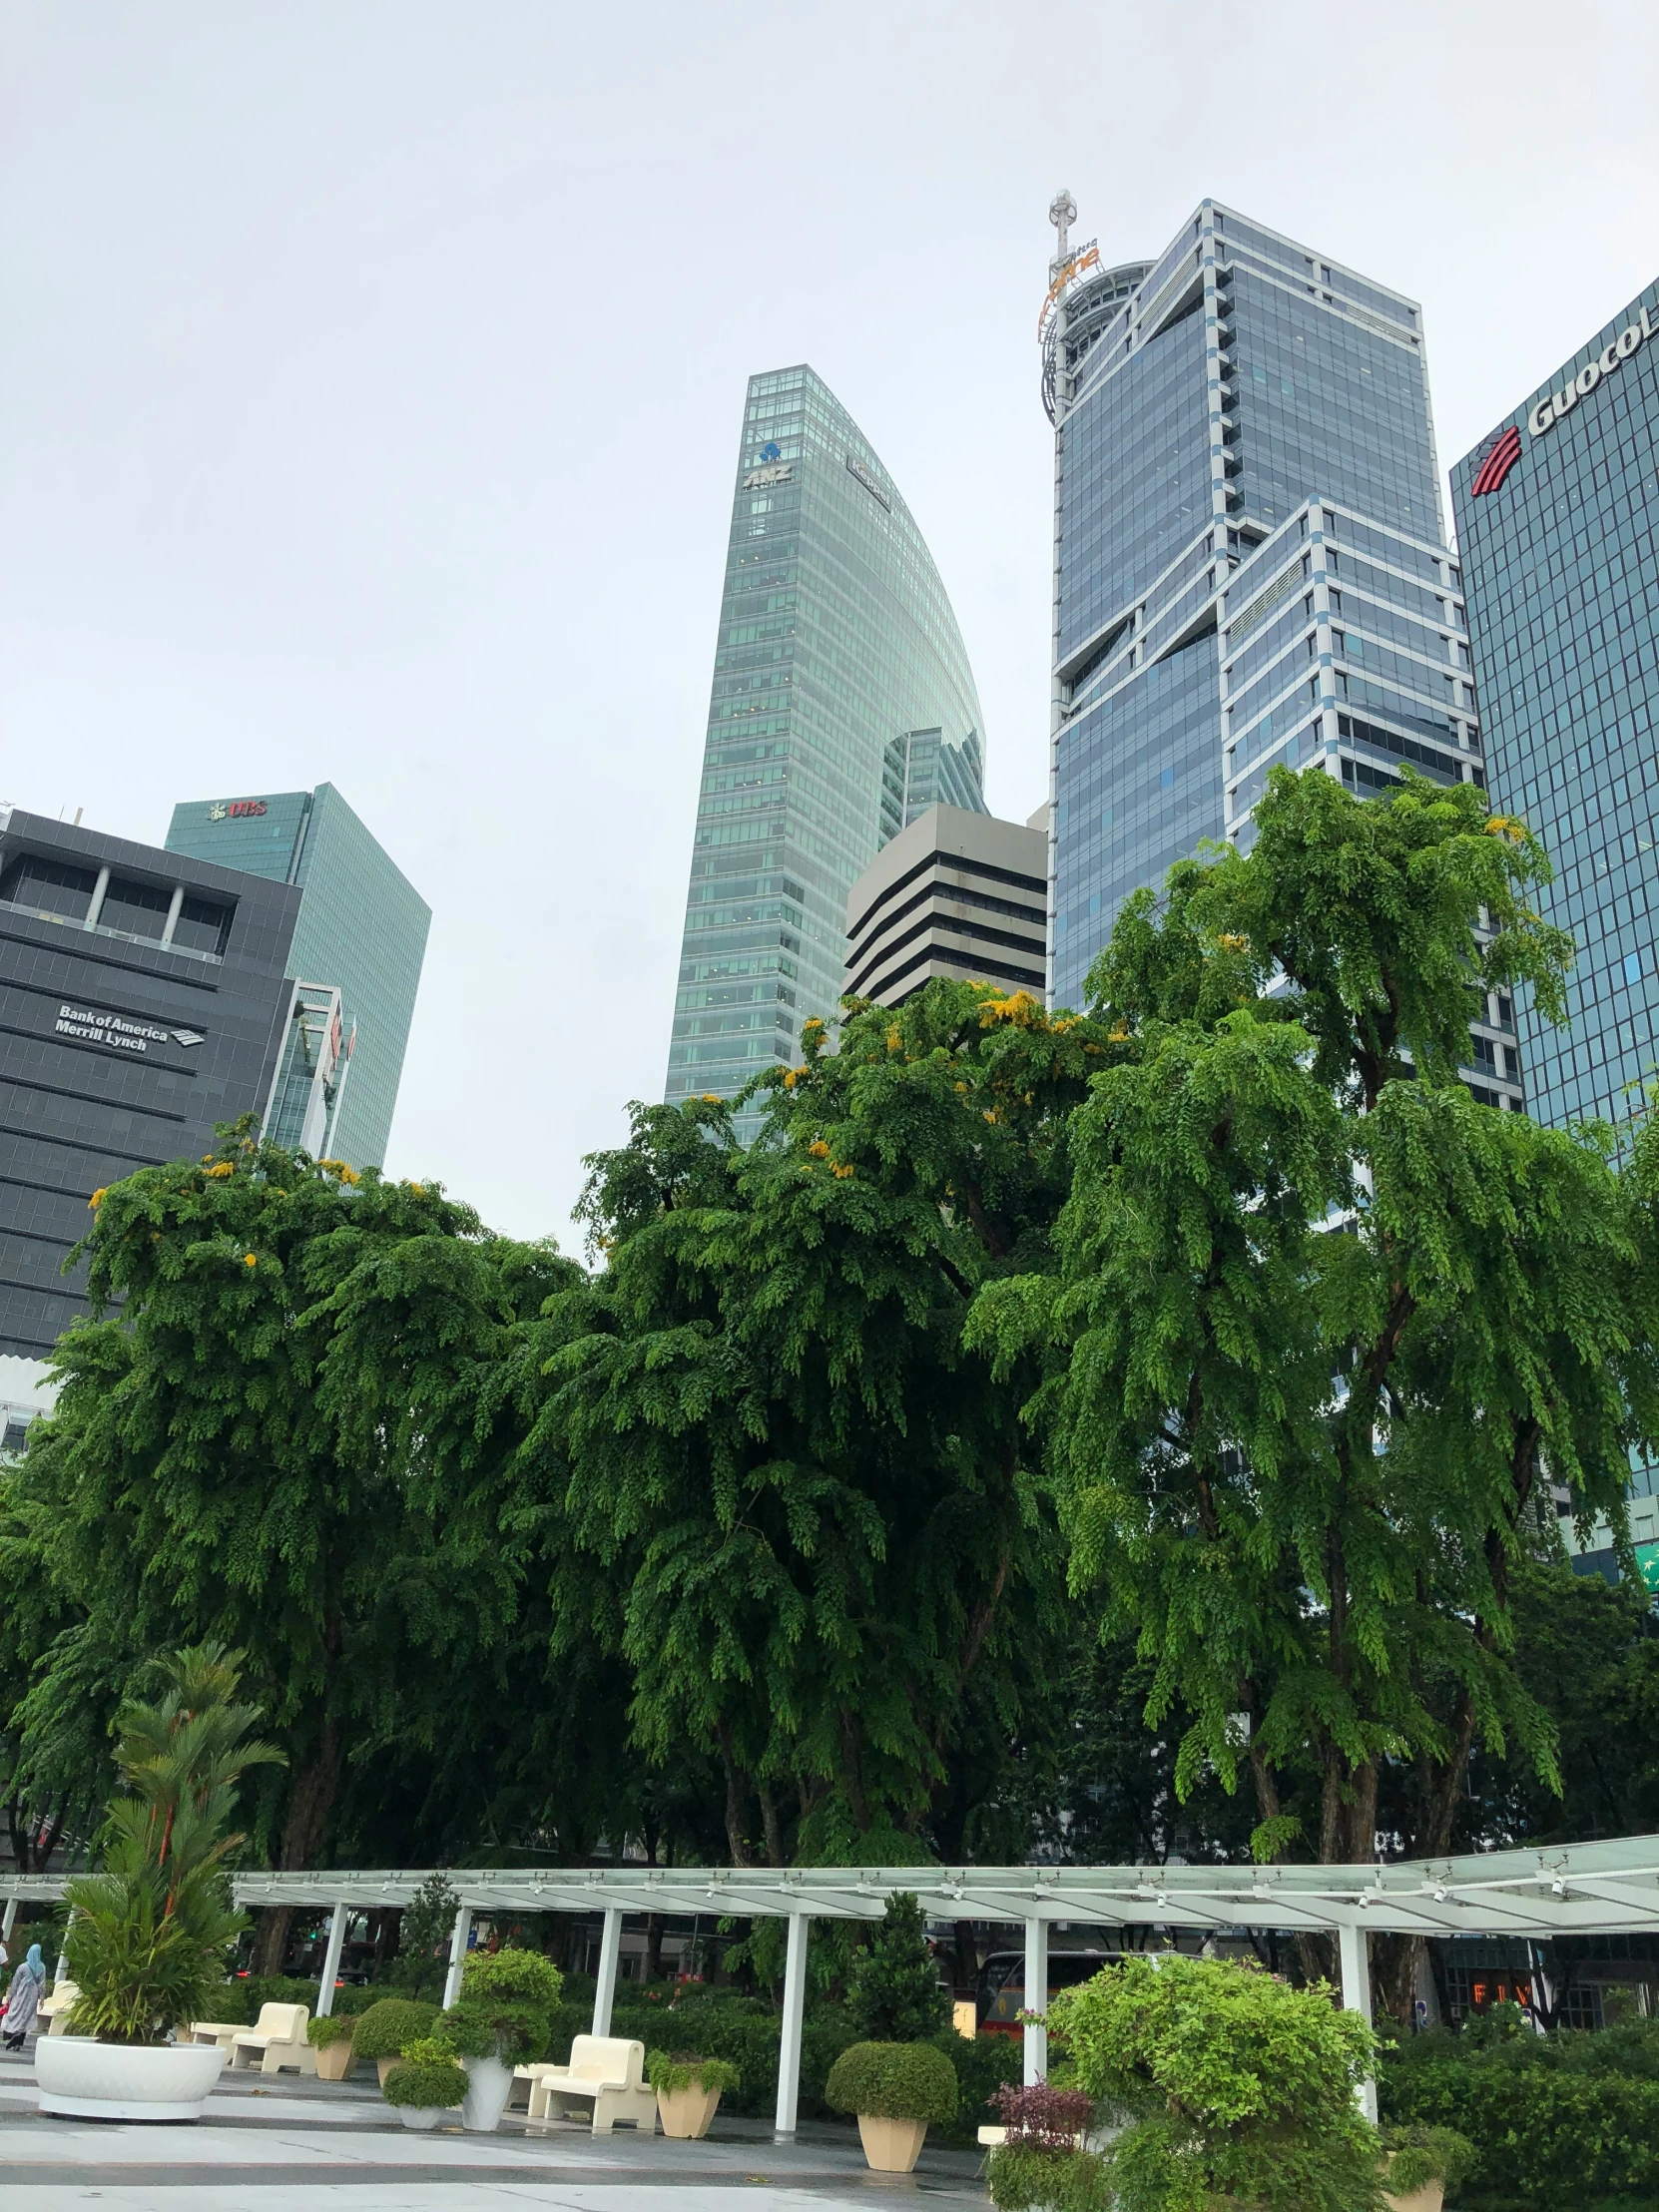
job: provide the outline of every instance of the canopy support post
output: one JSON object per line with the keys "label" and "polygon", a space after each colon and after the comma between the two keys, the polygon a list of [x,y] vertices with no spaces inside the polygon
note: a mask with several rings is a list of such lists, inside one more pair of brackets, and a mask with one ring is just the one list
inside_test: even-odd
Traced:
{"label": "canopy support post", "polygon": [[[1045,2016],[1048,1998],[1048,1922],[1038,1916],[1025,1921],[1024,2010]],[[1026,2021],[1022,2032],[1023,2057],[1022,2078],[1026,2087],[1047,2081],[1047,2026]]]}
{"label": "canopy support post", "polygon": [[797,2126],[810,1918],[805,1912],[794,1911],[789,1914],[775,2128],[775,2139],[782,2142],[794,2141]]}
{"label": "canopy support post", "polygon": [[343,1900],[334,1906],[332,1914],[317,1997],[316,2017],[330,2016],[332,2010],[335,1986],[346,1930],[348,1909]]}
{"label": "canopy support post", "polygon": [[[1345,1924],[1339,1932],[1343,2008],[1359,2013],[1369,2027],[1373,2021],[1368,1930],[1360,1924]],[[1378,2119],[1378,2092],[1375,2078],[1368,2076],[1358,2087],[1356,2095],[1366,2116],[1375,2124]]]}
{"label": "canopy support post", "polygon": [[600,1957],[596,1982],[591,2032],[595,2037],[607,2037],[610,2031],[620,1952],[623,1913],[620,1908],[607,1908],[604,1913]]}
{"label": "canopy support post", "polygon": [[443,1993],[443,2005],[446,2010],[454,2003],[460,1988],[472,1919],[471,1909],[463,1904],[456,1913],[450,1949],[450,1955]]}

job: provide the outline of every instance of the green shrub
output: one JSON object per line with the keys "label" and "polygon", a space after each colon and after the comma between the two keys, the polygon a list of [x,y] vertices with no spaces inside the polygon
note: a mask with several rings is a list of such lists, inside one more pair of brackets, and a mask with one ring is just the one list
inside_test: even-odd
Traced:
{"label": "green shrub", "polygon": [[1541,2055],[1514,2062],[1506,2052],[1387,2065],[1379,2083],[1386,2120],[1454,2129],[1472,2142],[1476,2156],[1466,2190],[1471,2201],[1489,2201],[1513,2212],[1537,2212],[1614,2194],[1646,2198],[1659,2194],[1659,2084],[1645,2077],[1561,2062],[1546,2050],[1555,2037],[1539,2039]]}
{"label": "green shrub", "polygon": [[841,2052],[830,2070],[826,2092],[828,2102],[836,2110],[876,2117],[932,2123],[950,2121],[956,2114],[958,2099],[957,2076],[948,2056],[933,2043],[856,2042]]}
{"label": "green shrub", "polygon": [[707,2093],[718,2090],[724,2094],[741,2087],[741,2072],[726,2059],[655,2050],[647,2054],[647,2078],[653,2090],[670,2095],[687,2088],[696,2087]]}
{"label": "green shrub", "polygon": [[400,1917],[398,1954],[380,1968],[385,1985],[416,1999],[442,1992],[459,1898],[443,1874],[433,1874],[418,1888]]}
{"label": "green shrub", "polygon": [[496,1952],[473,1952],[465,1962],[457,2001],[441,2015],[440,2030],[444,2040],[461,2055],[479,2057],[493,2054],[514,2065],[539,2056],[549,2039],[552,2016],[558,2005],[563,1979],[559,1969],[541,1953],[507,1946]]}
{"label": "green shrub", "polygon": [[945,2131],[942,2140],[974,2146],[979,2126],[994,2123],[993,2101],[998,2088],[1021,2082],[1024,2054],[1019,2036],[980,2032],[970,2040],[948,2030],[930,2040],[947,2055],[957,2076],[959,2095],[958,2115]]}
{"label": "green shrub", "polygon": [[884,1919],[876,1927],[868,1946],[855,1956],[847,1984],[847,2008],[860,2039],[889,2042],[916,2041],[935,2033],[948,2022],[949,2007],[925,1935],[924,1915],[915,1896],[901,1893],[888,1897]]}
{"label": "green shrub", "polygon": [[1107,2160],[1097,2153],[1016,2143],[993,2147],[988,2160],[987,2173],[992,2204],[1001,2212],[1108,2212],[1112,2202]]}
{"label": "green shrub", "polygon": [[396,2107],[449,2108],[462,2104],[468,2087],[466,2074],[447,2045],[434,2037],[412,2037],[402,2054],[402,2062],[389,2070],[384,2087],[385,2100]]}
{"label": "green shrub", "polygon": [[383,1997],[358,2016],[352,2045],[358,2058],[374,2061],[401,2055],[405,2045],[432,2027],[438,2017],[439,2008],[434,2004],[415,1998]]}
{"label": "green shrub", "polygon": [[312,2048],[320,2049],[332,2047],[339,2042],[352,2039],[357,2022],[355,2017],[341,2014],[331,2014],[323,2016],[313,2016],[308,2020],[306,2030],[307,2041]]}
{"label": "green shrub", "polygon": [[1128,1959],[1051,2001],[1048,2024],[1067,2042],[1080,2087],[1127,2109],[1135,2121],[1112,2147],[1111,2172],[1121,2212],[1181,2212],[1217,2198],[1241,2200],[1262,2212],[1381,2212],[1381,2138],[1357,2108],[1354,2090],[1375,2064],[1375,2038],[1358,2015],[1336,2009],[1324,1984],[1300,1990],[1248,1963],[1164,1955]]}
{"label": "green shrub", "polygon": [[1467,2175],[1475,2160],[1474,2146],[1466,2137],[1451,2129],[1417,2124],[1387,2129],[1383,2140],[1389,2155],[1385,2186],[1391,2195],[1409,2195],[1438,2180],[1450,2191]]}

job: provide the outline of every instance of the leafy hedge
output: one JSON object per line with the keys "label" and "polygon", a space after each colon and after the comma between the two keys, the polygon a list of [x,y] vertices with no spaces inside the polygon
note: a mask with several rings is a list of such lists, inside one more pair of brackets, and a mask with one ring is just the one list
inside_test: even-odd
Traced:
{"label": "leafy hedge", "polygon": [[[231,1979],[216,1994],[211,2017],[227,2022],[254,2025],[265,2002],[303,2004],[314,2014],[318,1995],[318,1980],[287,1976],[248,1976]],[[335,1987],[332,2011],[335,2016],[357,2016],[386,1993],[384,1989],[353,1984],[342,1984]]]}
{"label": "leafy hedge", "polygon": [[1600,2196],[1659,2196],[1659,2080],[1566,2054],[1550,2055],[1551,2036],[1538,2046],[1537,2055],[1493,2051],[1460,2058],[1448,2036],[1444,2053],[1385,2064],[1381,2082],[1383,2119],[1449,2127],[1471,2140],[1477,2154],[1466,2192],[1470,2206],[1489,2204],[1506,2212],[1548,2212]]}
{"label": "leafy hedge", "polygon": [[[685,1996],[675,2007],[619,2003],[613,2008],[612,2035],[643,2042],[648,2051],[666,2046],[724,2060],[738,2068],[742,2086],[723,2097],[723,2109],[740,2116],[770,2119],[775,2112],[781,2027],[778,2015],[760,2001],[722,1992]],[[990,2101],[997,2087],[1021,2077],[1021,2044],[1018,2036],[981,2034],[970,2041],[947,2030],[926,2040],[949,2057],[959,2083],[958,2117],[940,2130],[939,2140],[974,2145],[977,2128],[993,2119]],[[805,2020],[799,2110],[807,2118],[832,2116],[825,2094],[831,2066],[842,2050],[860,2039],[853,2021],[839,2009],[826,2008]],[[566,1999],[551,2010],[549,2044],[541,2055],[555,2063],[567,2063],[573,2036],[590,2031],[592,2003]]]}

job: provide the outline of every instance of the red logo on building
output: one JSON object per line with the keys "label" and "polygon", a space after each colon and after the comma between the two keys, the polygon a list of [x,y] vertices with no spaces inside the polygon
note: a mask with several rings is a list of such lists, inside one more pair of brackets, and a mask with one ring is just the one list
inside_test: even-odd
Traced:
{"label": "red logo on building", "polygon": [[1480,496],[1497,491],[1520,456],[1521,438],[1519,425],[1511,425],[1500,434],[1489,448],[1472,483],[1470,496]]}

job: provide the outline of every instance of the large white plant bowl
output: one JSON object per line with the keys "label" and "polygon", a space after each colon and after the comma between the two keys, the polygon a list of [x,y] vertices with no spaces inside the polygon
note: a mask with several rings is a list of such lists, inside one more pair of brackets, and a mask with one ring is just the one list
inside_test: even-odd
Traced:
{"label": "large white plant bowl", "polygon": [[41,2112],[63,2116],[128,2121],[197,2121],[230,2054],[211,2045],[127,2046],[99,2043],[96,2039],[67,2036],[38,2038],[34,2054]]}

